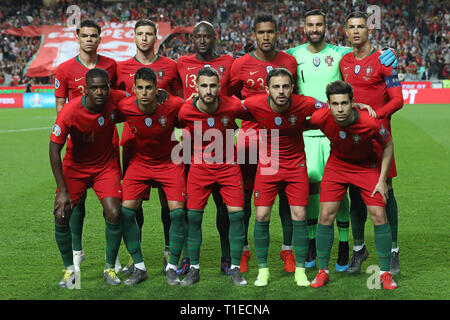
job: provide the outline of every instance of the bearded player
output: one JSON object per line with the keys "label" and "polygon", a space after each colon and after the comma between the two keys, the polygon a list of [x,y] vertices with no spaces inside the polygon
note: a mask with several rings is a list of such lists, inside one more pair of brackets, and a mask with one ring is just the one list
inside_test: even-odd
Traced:
{"label": "bearded player", "polygon": [[[327,26],[325,14],[319,10],[315,9],[307,12],[305,16],[305,32],[308,42],[297,47],[289,49],[288,53],[294,56],[298,62],[297,75],[297,84],[299,93],[316,98],[321,101],[326,101],[325,89],[328,84],[336,80],[342,80],[339,68],[339,62],[345,54],[352,51],[352,48],[338,46],[326,43],[324,39]],[[322,178],[324,167],[330,152],[330,142],[320,130],[309,130],[304,132],[305,149],[310,187],[309,190],[310,194],[307,209],[308,228],[310,241],[306,268],[315,267],[316,263],[315,237],[319,212],[319,198],[320,182]],[[346,271],[349,267],[348,258],[349,202],[346,196],[341,204],[336,218],[339,234],[339,243],[338,256],[335,269],[340,272]],[[391,50],[387,50],[381,58],[385,65],[398,64]]]}
{"label": "bearded player", "polygon": [[[117,63],[117,76],[116,87],[124,90],[133,95],[134,76],[137,70],[143,67],[148,67],[154,70],[157,75],[158,88],[164,89],[174,96],[182,96],[182,90],[176,67],[176,62],[166,57],[160,56],[154,52],[154,48],[157,38],[157,26],[152,20],[144,19],[136,22],[134,29],[136,49],[136,55],[130,59]],[[168,206],[166,197],[162,188],[158,188],[159,197],[161,206],[161,219],[163,223],[165,242],[165,248],[163,256],[164,267],[166,266],[169,253],[170,210]],[[123,147],[122,153],[123,167],[125,173],[130,160],[134,154],[136,146],[134,135],[131,131],[128,122],[124,122],[121,143]],[[140,232],[140,236],[142,236],[142,228],[144,221],[144,217],[142,207],[137,208],[136,217]],[[123,270],[126,273],[132,273],[134,269],[131,258],[129,262]]]}
{"label": "bearded player", "polygon": [[[354,90],[354,96],[355,102],[370,105],[375,112],[375,117],[382,122],[385,128],[391,132],[390,120],[392,115],[402,107],[404,102],[400,82],[395,69],[382,65],[379,60],[380,54],[372,45],[369,39],[370,30],[367,25],[367,16],[361,12],[352,12],[347,19],[346,34],[353,47],[353,52],[345,55],[340,62],[340,70],[345,81],[351,84]],[[364,203],[357,189],[351,187],[349,191],[352,205],[351,217],[354,242],[353,254],[348,272],[355,273],[360,272],[362,262],[367,259],[368,252],[364,244],[364,228],[367,215]],[[398,239],[398,208],[393,189],[392,179],[397,176],[395,161],[393,157],[387,177],[388,193],[386,207],[387,218],[392,232],[392,255],[390,269],[393,275],[400,273]],[[382,150],[381,146],[377,144],[377,150],[381,154]]]}
{"label": "bearded player", "polygon": [[[193,55],[183,56],[178,59],[177,64],[178,73],[183,84],[183,95],[185,102],[198,96],[197,87],[197,72],[205,66],[209,66],[218,71],[220,78],[220,89],[219,95],[230,95],[229,88],[229,83],[231,67],[234,60],[232,56],[228,55],[218,56],[215,52],[215,31],[213,25],[206,21],[201,21],[194,26],[193,33],[193,47],[195,52]],[[219,232],[222,252],[221,257],[221,271],[229,276],[230,273],[231,260],[230,255],[230,246],[228,238],[229,228],[229,220],[225,205],[219,192],[213,190],[212,194],[217,209],[216,222],[216,226]],[[189,258],[185,257],[182,261],[179,273],[184,275],[189,269],[190,262]],[[187,253],[185,249],[184,254]]]}
{"label": "bearded player", "polygon": [[[93,68],[101,68],[107,71],[109,75],[109,79],[114,83],[116,76],[116,64],[115,60],[101,55],[97,53],[98,47],[101,41],[101,29],[99,25],[91,20],[85,20],[80,23],[80,27],[76,29],[76,39],[80,46],[80,50],[78,55],[61,64],[57,68],[55,78],[55,97],[57,114],[59,113],[66,102],[86,94],[86,73]],[[71,215],[70,225],[72,234],[72,246],[75,265],[80,268],[81,264],[85,257],[82,247],[82,235],[85,212],[85,194],[74,208]],[[116,151],[119,155],[119,140],[116,128],[112,142],[116,145]],[[120,270],[120,263],[117,258],[116,265],[116,271]]]}
{"label": "bearded player", "polygon": [[[279,33],[276,20],[270,15],[260,15],[255,18],[253,35],[257,46],[255,50],[235,60],[231,70],[231,92],[244,99],[257,95],[265,93],[266,77],[271,70],[279,67],[283,67],[289,70],[292,74],[296,74],[297,64],[295,58],[275,48]],[[251,211],[251,201],[257,164],[257,151],[255,147],[258,143],[258,124],[247,121],[242,121],[241,128],[237,143],[238,153],[243,148],[246,155],[245,164],[240,164],[244,180],[245,196],[244,216],[246,235],[246,240],[241,263],[241,272],[247,272],[250,255],[248,244],[248,228]],[[280,189],[279,196],[279,214],[281,219],[283,232],[283,243],[280,255],[284,263],[284,270],[288,272],[295,272],[295,259],[292,249],[292,225],[290,209],[284,190]]]}

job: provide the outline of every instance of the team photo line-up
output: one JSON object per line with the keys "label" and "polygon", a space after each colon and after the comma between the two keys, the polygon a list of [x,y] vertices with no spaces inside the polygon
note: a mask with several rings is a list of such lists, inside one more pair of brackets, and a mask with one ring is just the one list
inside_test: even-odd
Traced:
{"label": "team photo line-up", "polygon": [[[392,277],[400,272],[398,240],[398,211],[391,180],[396,175],[390,117],[404,105],[396,68],[398,60],[394,50],[374,48],[369,38],[370,31],[365,13],[353,12],[346,19],[345,32],[351,47],[336,46],[323,41],[327,28],[326,15],[318,9],[305,13],[304,31],[308,42],[284,52],[276,48],[279,33],[274,16],[265,14],[256,16],[253,27],[253,44],[247,45],[245,54],[235,58],[230,55],[217,56],[215,52],[216,30],[210,22],[202,21],[194,25],[192,37],[194,53],[179,58],[176,62],[154,52],[158,25],[147,19],[137,21],[134,30],[137,55],[120,63],[97,53],[102,28],[93,20],[83,20],[77,28],[76,36],[80,49],[79,54],[58,66],[55,77],[55,93],[57,116],[50,138],[49,155],[56,186],[54,209],[56,242],[64,265],[64,274],[58,286],[71,289],[79,277],[84,256],[82,236],[87,188],[92,188],[101,202],[106,226],[106,261],[103,275],[107,285],[121,284],[120,273],[128,275],[124,285],[135,285],[149,278],[141,249],[144,218],[142,202],[149,199],[151,187],[158,189],[165,240],[163,267],[168,285],[191,286],[200,280],[200,259],[203,213],[211,193],[216,207],[216,224],[220,237],[221,254],[220,269],[237,286],[244,286],[251,256],[249,245],[249,224],[253,199],[255,208],[253,238],[258,271],[254,286],[267,286],[269,282],[268,254],[270,242],[269,226],[272,208],[278,194],[283,240],[280,255],[285,271],[291,273],[297,286],[323,287],[330,281],[329,262],[334,239],[334,220],[339,234],[338,255],[335,267],[336,272],[359,273],[369,253],[365,245],[364,231],[368,212],[374,224],[374,240],[379,262],[381,287],[387,290],[398,288]],[[130,256],[129,262],[122,268],[118,255],[122,239]],[[308,280],[305,269],[317,267],[319,271],[312,281]],[[349,238],[350,218],[354,244],[352,256],[349,260]],[[116,123],[124,123],[120,139]],[[61,153],[67,141],[64,158]]]}

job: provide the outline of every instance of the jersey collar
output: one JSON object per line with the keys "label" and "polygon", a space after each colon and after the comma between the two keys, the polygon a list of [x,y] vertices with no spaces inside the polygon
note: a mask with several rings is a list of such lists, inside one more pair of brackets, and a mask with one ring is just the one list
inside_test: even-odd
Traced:
{"label": "jersey collar", "polygon": [[[79,56],[78,54],[75,58],[76,61],[86,68],[88,67],[84,65],[79,58]],[[100,56],[101,55],[97,54],[97,60],[95,65],[96,67],[100,58]]]}

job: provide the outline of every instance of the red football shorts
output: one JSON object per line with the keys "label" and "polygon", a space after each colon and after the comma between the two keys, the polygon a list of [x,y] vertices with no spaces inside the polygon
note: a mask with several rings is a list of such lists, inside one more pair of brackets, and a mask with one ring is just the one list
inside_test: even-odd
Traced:
{"label": "red football shorts", "polygon": [[123,182],[123,201],[128,200],[134,200],[142,198],[148,200],[151,186],[161,186],[165,193],[168,201],[179,201],[184,202],[186,199],[186,188],[184,168],[184,164],[177,165],[171,162],[167,162],[159,165],[154,165],[148,164],[138,161],[131,161],[125,175]]}
{"label": "red football shorts", "polygon": [[72,163],[67,163],[63,161],[63,172],[64,178],[68,191],[74,205],[83,196],[87,189],[92,187],[100,201],[104,198],[113,197],[122,198],[121,179],[120,168],[117,160],[115,157],[110,159],[107,163],[102,166],[95,167],[93,166],[82,166]]}
{"label": "red football shorts", "polygon": [[124,175],[131,159],[135,152],[136,145],[135,138],[134,134],[133,134],[129,125],[128,122],[124,122],[121,140],[119,144],[123,147],[122,150],[122,162]]}
{"label": "red football shorts", "polygon": [[198,164],[191,164],[189,171],[187,183],[187,192],[188,196],[187,203],[187,209],[202,210],[206,207],[210,193],[216,188],[218,188],[225,204],[234,207],[244,207],[244,192],[242,178],[240,168],[238,165],[228,164],[216,164],[212,165]]}
{"label": "red football shorts", "polygon": [[248,191],[252,191],[254,187],[254,183],[257,169],[258,155],[258,138],[257,134],[253,136],[246,136],[240,133],[239,134],[237,140],[236,146],[236,150],[237,156],[245,156],[245,164],[238,160],[242,174],[243,182],[244,186],[244,190]]}
{"label": "red football shorts", "polygon": [[307,206],[308,203],[309,187],[306,163],[304,160],[298,167],[292,168],[288,168],[280,166],[276,174],[263,174],[259,165],[256,175],[254,189],[254,206],[272,206],[277,195],[280,189],[285,189],[285,190],[289,205],[296,206]]}
{"label": "red football shorts", "polygon": [[375,206],[385,206],[381,194],[377,193],[372,197],[372,193],[378,181],[380,173],[380,167],[375,167],[371,168],[359,166],[347,163],[343,166],[341,162],[338,164],[334,161],[330,157],[325,167],[321,185],[320,202],[334,202],[343,200],[348,188],[349,184],[351,184],[358,188],[359,188],[362,199],[366,205]]}

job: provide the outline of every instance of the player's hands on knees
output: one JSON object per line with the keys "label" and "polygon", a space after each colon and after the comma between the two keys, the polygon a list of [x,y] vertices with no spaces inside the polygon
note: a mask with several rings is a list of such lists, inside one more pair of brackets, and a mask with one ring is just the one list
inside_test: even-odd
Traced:
{"label": "player's hands on knees", "polygon": [[372,107],[366,104],[360,103],[353,103],[355,104],[353,105],[361,110],[367,110],[370,116],[374,118],[378,117],[377,116],[376,112],[374,111]]}
{"label": "player's hands on knees", "polygon": [[386,181],[378,181],[373,191],[371,196],[374,197],[377,192],[380,193],[383,199],[383,203],[384,201],[386,204],[388,197],[388,187]]}
{"label": "player's hands on knees", "polygon": [[54,210],[54,214],[56,219],[61,219],[63,220],[69,218],[73,208],[73,204],[69,194],[67,193],[69,192],[58,192],[55,197]]}

